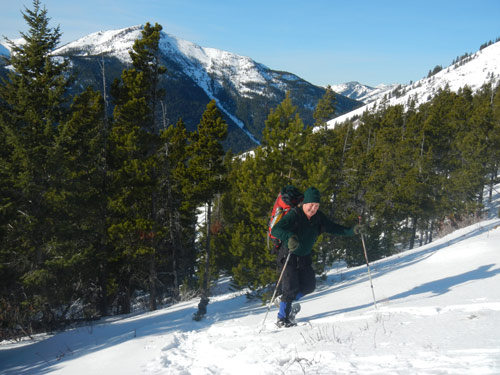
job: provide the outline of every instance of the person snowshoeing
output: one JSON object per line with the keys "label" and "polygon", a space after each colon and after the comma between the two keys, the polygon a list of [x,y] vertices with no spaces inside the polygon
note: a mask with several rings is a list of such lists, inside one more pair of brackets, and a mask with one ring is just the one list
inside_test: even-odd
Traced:
{"label": "person snowshoeing", "polygon": [[295,316],[301,306],[295,303],[292,309],[292,301],[298,300],[305,295],[314,291],[316,287],[316,279],[312,264],[312,248],[321,232],[344,236],[351,236],[360,232],[360,225],[350,228],[335,223],[319,210],[320,202],[320,191],[313,186],[305,190],[303,204],[292,210],[277,223],[272,229],[272,235],[281,240],[277,261],[281,272],[289,252],[290,257],[282,278],[282,293],[279,306],[278,319],[277,323],[278,327],[288,327],[296,325]]}

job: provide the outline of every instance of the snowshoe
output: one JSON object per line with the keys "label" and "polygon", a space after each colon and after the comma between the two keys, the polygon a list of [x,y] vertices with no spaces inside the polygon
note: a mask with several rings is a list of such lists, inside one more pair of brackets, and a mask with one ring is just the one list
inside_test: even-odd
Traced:
{"label": "snowshoe", "polygon": [[198,312],[197,312],[192,315],[192,319],[195,321],[199,321],[203,319],[204,317],[205,319],[205,314],[201,314]]}
{"label": "snowshoe", "polygon": [[295,326],[298,324],[294,321],[292,321],[288,318],[281,318],[277,320],[276,326],[279,328],[286,328]]}

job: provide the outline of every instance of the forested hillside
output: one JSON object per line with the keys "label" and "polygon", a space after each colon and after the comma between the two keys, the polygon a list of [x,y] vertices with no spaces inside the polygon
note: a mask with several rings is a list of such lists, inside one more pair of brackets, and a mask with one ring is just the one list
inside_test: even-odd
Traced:
{"label": "forested hillside", "polygon": [[[268,113],[261,145],[242,156],[224,152],[223,143],[227,136],[227,125],[214,100],[207,102],[195,132],[187,129],[181,118],[171,123],[157,113],[163,93],[158,83],[166,71],[157,55],[161,26],[146,24],[130,55],[133,65],[121,73],[110,89],[110,104],[101,93],[89,87],[77,96],[68,93],[72,81],[67,60],[49,57],[61,37],[60,29],[50,27],[47,11],[35,0],[33,9],[23,12],[28,28],[23,45],[12,45],[8,75],[0,84],[0,298],[1,339],[59,328],[74,321],[130,312],[139,301],[150,310],[195,294],[207,296],[211,282],[223,273],[232,277],[235,287],[249,287],[260,294],[276,281],[274,257],[266,247],[266,231],[269,212],[281,186],[292,183],[302,189],[315,185],[322,193],[322,210],[343,225],[354,225],[360,216],[368,225],[367,247],[371,261],[414,246],[415,242],[430,242],[436,234],[482,216],[482,191],[497,182],[500,157],[500,92],[487,83],[476,93],[465,87],[457,93],[442,89],[433,99],[419,107],[388,106],[328,130],[326,123],[335,113],[335,93],[329,88],[314,109],[314,128],[305,123],[289,95]],[[363,262],[359,240],[324,237],[317,245],[315,268],[320,275],[333,259],[345,259],[350,266]],[[199,208],[206,208],[200,223]]]}

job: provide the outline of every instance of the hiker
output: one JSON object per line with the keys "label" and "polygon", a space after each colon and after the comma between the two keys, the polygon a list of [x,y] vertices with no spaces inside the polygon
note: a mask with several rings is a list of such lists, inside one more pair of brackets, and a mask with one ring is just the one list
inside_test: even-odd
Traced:
{"label": "hiker", "polygon": [[337,235],[348,236],[359,233],[362,228],[359,224],[353,228],[346,227],[333,222],[324,214],[318,210],[320,205],[320,191],[312,186],[305,191],[303,202],[296,208],[292,210],[277,223],[272,229],[272,235],[282,241],[278,253],[278,268],[282,269],[290,252],[290,258],[282,277],[282,293],[280,301],[277,326],[282,327],[288,327],[296,325],[294,317],[300,309],[300,304],[294,304],[292,310],[292,301],[297,300],[315,290],[316,284],[315,272],[312,267],[312,248],[319,235],[324,232]]}

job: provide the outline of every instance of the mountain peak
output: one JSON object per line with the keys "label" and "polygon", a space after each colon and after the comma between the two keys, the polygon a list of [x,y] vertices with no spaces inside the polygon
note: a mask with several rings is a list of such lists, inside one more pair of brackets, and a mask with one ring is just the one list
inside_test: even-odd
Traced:
{"label": "mountain peak", "polygon": [[351,81],[346,83],[335,85],[332,86],[332,89],[337,93],[355,100],[360,101],[366,104],[367,103],[374,101],[378,99],[398,86],[400,84],[393,84],[389,85],[385,84],[380,84],[375,87],[370,86],[362,84],[356,81]]}
{"label": "mountain peak", "polygon": [[131,63],[129,52],[135,40],[141,36],[142,24],[126,28],[104,31],[99,31],[88,35],[67,44],[55,50],[53,54],[60,55],[86,56],[113,55],[127,63]]}

